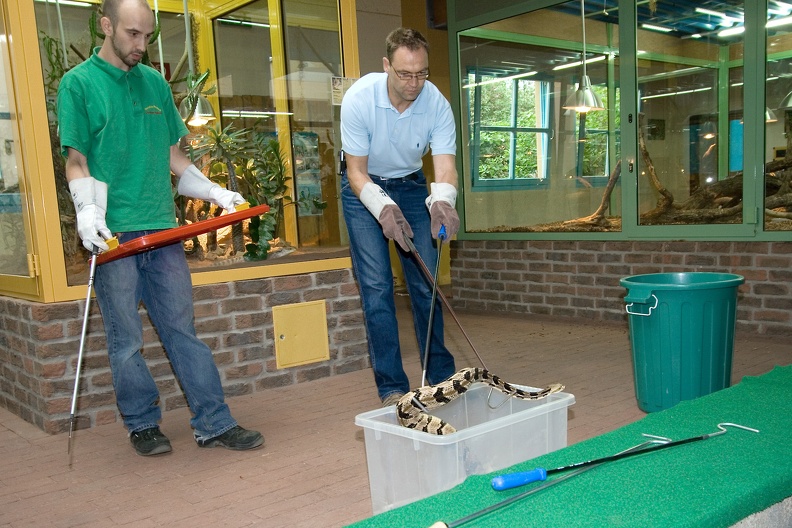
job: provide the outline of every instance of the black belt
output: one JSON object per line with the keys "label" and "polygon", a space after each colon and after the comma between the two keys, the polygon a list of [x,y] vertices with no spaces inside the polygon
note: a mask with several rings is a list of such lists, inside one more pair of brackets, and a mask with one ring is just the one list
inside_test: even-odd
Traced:
{"label": "black belt", "polygon": [[410,181],[414,181],[418,180],[420,174],[420,170],[402,177],[392,177],[386,178],[370,174],[370,177],[380,179],[378,180],[387,181],[399,182]]}

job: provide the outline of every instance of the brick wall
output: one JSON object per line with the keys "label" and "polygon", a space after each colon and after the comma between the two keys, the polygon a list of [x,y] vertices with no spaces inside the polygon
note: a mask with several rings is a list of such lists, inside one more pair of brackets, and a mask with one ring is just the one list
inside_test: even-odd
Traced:
{"label": "brick wall", "polygon": [[[366,338],[358,291],[350,269],[244,281],[196,287],[194,291],[196,333],[212,349],[227,396],[240,395],[361,369],[369,366]],[[44,304],[0,296],[0,405],[51,434],[68,430],[71,403],[85,301]],[[330,361],[282,370],[276,370],[271,306],[321,300],[326,302]],[[91,305],[87,340],[84,352],[78,409],[78,428],[120,421],[115,401],[101,317],[95,300]],[[167,410],[187,405],[154,329],[143,309],[144,323],[144,355],[160,390],[162,407]]]}
{"label": "brick wall", "polygon": [[624,298],[627,290],[618,284],[621,278],[637,274],[702,271],[740,274],[747,280],[738,290],[737,329],[767,335],[792,335],[792,242],[761,242],[533,241],[457,241],[452,245],[451,260],[452,292],[455,306],[464,309],[547,315],[588,320],[626,321]]}
{"label": "brick wall", "polygon": [[[792,242],[629,242],[555,241],[455,241],[451,249],[452,303],[460,309],[549,315],[574,319],[626,321],[623,298],[627,292],[618,281],[630,275],[684,271],[715,271],[744,275],[746,282],[739,290],[737,329],[767,335],[792,335]],[[194,291],[196,326],[199,337],[212,348],[228,396],[245,394],[369,367],[358,291],[350,269],[317,273],[195,287]],[[52,434],[67,429],[84,306],[84,301],[45,304],[0,297],[0,405]],[[271,306],[325,299],[331,361],[278,371],[275,366]],[[95,301],[91,308],[78,411],[80,428],[119,420],[110,375],[101,319]],[[165,410],[186,405],[153,327],[144,315],[145,356],[158,384]]]}

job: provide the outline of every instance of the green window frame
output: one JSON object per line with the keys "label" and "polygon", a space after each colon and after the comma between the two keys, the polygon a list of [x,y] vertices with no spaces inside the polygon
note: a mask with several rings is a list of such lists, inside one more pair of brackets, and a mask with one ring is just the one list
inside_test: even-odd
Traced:
{"label": "green window frame", "polygon": [[[466,108],[470,117],[469,122],[471,173],[473,190],[482,190],[511,188],[515,189],[538,188],[548,184],[549,168],[549,147],[553,132],[550,111],[551,86],[547,80],[525,78],[529,75],[507,76],[483,70],[470,70],[468,76]],[[532,96],[533,102],[525,101]],[[509,116],[502,115],[506,110]]]}

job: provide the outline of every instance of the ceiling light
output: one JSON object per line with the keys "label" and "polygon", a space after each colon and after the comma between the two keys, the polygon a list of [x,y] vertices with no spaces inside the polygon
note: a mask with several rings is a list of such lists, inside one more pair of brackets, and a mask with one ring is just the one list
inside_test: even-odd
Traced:
{"label": "ceiling light", "polygon": [[[566,69],[578,66],[582,64],[582,61],[576,61],[574,62],[565,64],[557,66],[553,68],[553,71]],[[587,64],[603,61],[607,58],[604,54],[590,59],[587,59]]]}
{"label": "ceiling light", "polygon": [[768,5],[768,12],[776,13],[781,14],[785,16],[792,13],[792,4],[787,3],[779,1],[774,2],[778,6],[774,9],[771,9]]}
{"label": "ceiling light", "polygon": [[729,18],[728,16],[722,13],[704,8],[696,7],[695,12],[702,14],[704,14],[714,16],[725,18]]}
{"label": "ceiling light", "polygon": [[495,83],[523,78],[529,77],[537,74],[537,71],[531,71],[527,72],[504,77],[498,77],[475,83],[468,84],[463,86],[464,89],[468,89],[479,86],[482,86]]}
{"label": "ceiling light", "polygon": [[767,28],[772,28],[792,24],[792,16],[787,16],[785,17],[768,21],[766,25]]}
{"label": "ceiling light", "polygon": [[653,25],[649,24],[641,24],[641,27],[644,29],[661,32],[664,33],[668,33],[674,31],[674,30],[675,29],[662,26]]}
{"label": "ceiling light", "polygon": [[[766,23],[766,28],[774,28],[792,24],[792,16],[786,16],[781,18],[770,20]],[[730,28],[718,32],[718,37],[727,37],[742,34],[745,30],[744,26],[738,26]]]}
{"label": "ceiling light", "polygon": [[727,37],[742,34],[745,30],[744,26],[738,26],[730,28],[721,31],[717,33],[719,37]]}
{"label": "ceiling light", "polygon": [[741,23],[744,21],[740,18],[730,16],[723,13],[703,8],[698,7],[694,9],[698,13],[707,15],[714,16],[721,18],[724,22],[729,27],[737,23]]}
{"label": "ceiling light", "polygon": [[268,24],[248,21],[233,19],[222,18],[218,18],[217,21],[224,24],[231,25],[236,25],[246,27],[259,27],[268,28],[271,26]]}
{"label": "ceiling light", "polygon": [[221,114],[225,117],[240,118],[267,118],[273,115],[293,115],[293,112],[260,111],[252,110],[223,110]]}
{"label": "ceiling light", "polygon": [[580,0],[581,12],[582,34],[582,76],[577,89],[567,100],[563,108],[568,109],[573,109],[577,112],[581,113],[585,113],[591,110],[605,110],[604,105],[599,97],[593,90],[586,68],[586,44],[585,21],[585,13],[584,0]]}
{"label": "ceiling light", "polygon": [[56,3],[56,0],[35,0],[42,3],[65,5],[65,6],[86,7],[90,7],[93,5],[90,3],[81,1],[69,0],[58,0]]}
{"label": "ceiling light", "polygon": [[603,103],[597,94],[593,90],[589,77],[585,74],[582,78],[577,90],[568,98],[563,108],[574,110],[579,113],[586,113],[592,110],[604,110],[605,108]]}
{"label": "ceiling light", "polygon": [[644,100],[666,97],[706,91],[713,89],[710,87],[705,87],[703,88],[693,89],[677,91],[659,94],[643,96],[639,99]]}

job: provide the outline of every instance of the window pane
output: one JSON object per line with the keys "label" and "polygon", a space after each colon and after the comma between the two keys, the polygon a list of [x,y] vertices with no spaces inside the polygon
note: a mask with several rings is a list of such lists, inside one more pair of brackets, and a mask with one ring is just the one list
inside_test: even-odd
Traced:
{"label": "window pane", "polygon": [[[778,192],[789,184],[789,177],[783,172],[792,167],[792,134],[788,132],[791,126],[792,86],[788,72],[792,71],[792,31],[788,25],[767,28],[766,94],[765,137],[765,229],[772,231],[785,231],[792,230],[792,202],[789,198],[789,193]],[[780,18],[782,13],[774,12],[772,18]]]}
{"label": "window pane", "polygon": [[586,73],[598,94],[605,102],[605,110],[582,113],[564,108],[582,79],[582,28],[580,2],[567,2],[462,32],[459,37],[462,114],[462,174],[470,174],[470,179],[462,181],[465,186],[465,227],[470,232],[611,231],[621,229],[619,172],[614,172],[614,186],[605,185],[617,160],[619,119],[617,108],[618,36],[618,9],[604,16],[602,8],[586,7]]}
{"label": "window pane", "polygon": [[0,275],[28,276],[27,254],[29,253],[25,231],[23,208],[25,204],[24,187],[20,185],[17,158],[19,151],[18,124],[16,118],[18,114],[13,96],[14,92],[11,83],[10,68],[5,27],[2,18],[0,18],[0,32],[3,36],[0,46]]}
{"label": "window pane", "polygon": [[[638,44],[639,121],[638,223],[642,225],[742,223],[742,207],[733,207],[730,198],[739,205],[742,200],[742,186],[736,189],[726,182],[730,175],[729,164],[740,165],[743,148],[739,124],[742,117],[742,94],[733,92],[724,97],[720,89],[724,81],[719,76],[719,64],[742,53],[742,35],[738,33],[727,38],[720,35],[720,29],[725,29],[726,18],[711,14],[709,22],[711,30],[705,34],[689,34],[682,30],[665,31],[672,23],[661,10],[652,11],[646,6],[638,6]],[[717,11],[724,14],[743,11],[742,1],[729,0],[717,3]]]}
{"label": "window pane", "polygon": [[[275,117],[276,113],[272,66],[273,54],[271,47],[271,40],[267,0],[259,0],[244,7],[220,16],[213,21],[218,81],[218,95],[223,127],[232,126],[234,130],[253,128],[261,132],[276,132]],[[257,51],[252,54],[248,52],[252,49]]]}
{"label": "window pane", "polygon": [[481,100],[482,102],[480,115],[481,117],[480,122],[482,126],[510,126],[513,118],[512,110],[513,106],[513,83],[509,80],[499,81],[497,77],[485,75],[481,77]]}
{"label": "window pane", "polygon": [[[334,115],[332,103],[331,78],[342,74],[342,67],[338,4],[337,0],[282,0],[285,25],[286,57],[289,105],[293,113],[290,118],[293,135],[295,178],[295,189],[299,204],[297,209],[299,238],[299,248],[310,247],[336,248],[345,256],[347,251],[342,248],[342,227],[339,185],[335,160],[341,145],[334,140]],[[327,257],[339,254],[327,253]]]}
{"label": "window pane", "polygon": [[[517,145],[517,149],[515,157],[515,178],[535,178],[539,177],[539,164],[544,160],[538,147],[539,139],[536,133],[518,133],[516,139]],[[544,162],[540,164],[544,167]]]}
{"label": "window pane", "polygon": [[[332,105],[331,77],[342,75],[337,5],[334,0],[282,0],[281,5],[284,22],[282,35],[285,57],[275,57],[273,39],[282,37],[270,25],[270,12],[267,0],[257,0],[214,20],[219,85],[218,90],[224,126],[231,124],[234,130],[244,130],[259,138],[260,146],[273,140],[293,170],[293,179],[281,181],[281,187],[265,182],[271,164],[263,164],[260,171],[244,172],[250,188],[256,187],[261,191],[257,198],[270,204],[276,224],[268,255],[295,258],[310,254],[311,258],[331,258],[349,254],[341,241],[340,205],[335,164],[337,148],[334,130],[336,121]],[[281,197],[287,184],[294,187],[295,200]],[[291,152],[286,151],[282,134],[290,134]],[[306,248],[320,246],[331,250],[312,253]],[[252,55],[248,52],[252,47],[257,51]]]}
{"label": "window pane", "polygon": [[504,132],[481,132],[481,138],[478,170],[480,179],[486,180],[497,179],[509,179],[509,167],[511,155],[511,142],[512,134]]}
{"label": "window pane", "polygon": [[547,118],[546,114],[542,110],[546,111],[542,105],[541,84],[535,81],[523,80],[518,80],[517,107],[517,126],[522,127],[545,127]]}

